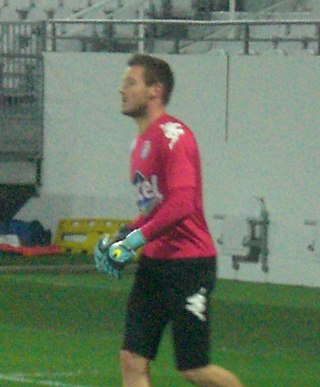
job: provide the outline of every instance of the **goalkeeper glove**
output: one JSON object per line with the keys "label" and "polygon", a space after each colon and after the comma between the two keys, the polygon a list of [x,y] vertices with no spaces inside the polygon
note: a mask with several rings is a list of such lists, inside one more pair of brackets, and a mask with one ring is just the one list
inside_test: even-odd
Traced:
{"label": "goalkeeper glove", "polygon": [[112,244],[109,248],[109,254],[111,265],[118,270],[122,270],[125,265],[132,260],[135,255],[138,248],[144,245],[146,241],[143,235],[139,229],[136,229],[128,234],[124,239],[118,242]]}
{"label": "goalkeeper glove", "polygon": [[108,237],[103,237],[96,245],[94,251],[94,257],[96,269],[100,272],[106,274],[110,275],[118,279],[120,279],[120,270],[117,269],[111,265],[109,255],[109,250],[110,246]]}
{"label": "goalkeeper glove", "polygon": [[106,236],[97,242],[94,251],[94,256],[96,269],[100,272],[111,275],[117,278],[120,278],[120,271],[116,269],[110,264],[109,253],[109,248],[112,243],[116,242],[125,238],[132,230],[129,229],[127,225],[122,225],[116,233],[112,237],[110,241],[108,236]]}
{"label": "goalkeeper glove", "polygon": [[128,234],[123,240],[110,244],[108,237],[102,238],[97,244],[94,250],[94,254],[95,264],[98,271],[112,276],[118,279],[121,277],[121,272],[127,263],[131,261],[135,255],[137,249],[146,243],[146,242],[140,230],[138,229],[128,233],[127,227],[125,230],[119,230],[119,234],[115,238],[121,236],[120,232]]}

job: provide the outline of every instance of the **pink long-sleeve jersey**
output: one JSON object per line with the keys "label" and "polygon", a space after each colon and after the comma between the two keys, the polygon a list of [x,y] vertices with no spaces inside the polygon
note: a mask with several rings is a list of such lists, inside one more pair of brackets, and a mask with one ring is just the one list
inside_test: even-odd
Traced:
{"label": "pink long-sleeve jersey", "polygon": [[130,176],[138,196],[137,203],[140,214],[131,224],[130,228],[140,228],[142,233],[148,242],[143,249],[143,254],[151,258],[175,259],[209,257],[216,256],[216,248],[208,229],[203,210],[201,166],[197,142],[191,130],[181,121],[171,116],[164,114],[157,120],[142,134],[137,136],[132,147]]}

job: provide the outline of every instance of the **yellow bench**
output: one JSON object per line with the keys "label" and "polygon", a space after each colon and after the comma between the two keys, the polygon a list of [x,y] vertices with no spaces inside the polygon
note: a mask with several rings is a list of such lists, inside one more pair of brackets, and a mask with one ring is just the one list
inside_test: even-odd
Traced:
{"label": "yellow bench", "polygon": [[105,235],[109,235],[111,239],[120,228],[131,221],[127,219],[99,218],[66,218],[60,220],[54,237],[54,244],[63,248],[66,252],[77,253],[92,254],[97,241]]}

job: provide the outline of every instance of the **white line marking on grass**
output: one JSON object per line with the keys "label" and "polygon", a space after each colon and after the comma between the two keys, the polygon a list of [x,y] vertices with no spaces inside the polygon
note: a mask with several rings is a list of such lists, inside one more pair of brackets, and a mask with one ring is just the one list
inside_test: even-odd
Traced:
{"label": "white line marking on grass", "polygon": [[[73,372],[71,371],[68,372],[59,372],[47,373],[41,372],[29,373],[30,376],[37,377],[49,377],[47,376],[54,377],[67,377],[72,376],[70,377],[82,375],[84,373],[80,371]],[[24,374],[27,375],[29,374]]]}
{"label": "white line marking on grass", "polygon": [[17,376],[28,377],[44,378],[48,377],[52,378],[59,377],[71,377],[85,375],[89,375],[87,374],[94,375],[98,375],[100,372],[96,370],[86,371],[81,370],[78,370],[74,371],[54,372],[37,372],[17,373],[13,374]]}
{"label": "white line marking on grass", "polygon": [[27,383],[35,385],[45,385],[49,386],[66,387],[91,387],[87,385],[71,384],[67,383],[62,383],[57,381],[47,380],[37,380],[33,378],[19,374],[11,374],[5,375],[7,374],[0,374],[0,380],[13,381],[11,382],[22,383]]}

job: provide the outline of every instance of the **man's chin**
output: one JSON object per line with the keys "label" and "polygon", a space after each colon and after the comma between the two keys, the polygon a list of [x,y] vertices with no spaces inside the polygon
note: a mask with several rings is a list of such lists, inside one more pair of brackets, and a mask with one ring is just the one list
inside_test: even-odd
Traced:
{"label": "man's chin", "polygon": [[122,110],[122,114],[126,116],[130,117],[134,116],[132,114],[132,112],[124,110]]}
{"label": "man's chin", "polygon": [[132,111],[134,110],[128,111],[130,110],[124,110],[123,108],[122,113],[124,115],[133,118],[140,118],[146,115],[146,109],[144,108],[141,109],[139,109]]}

